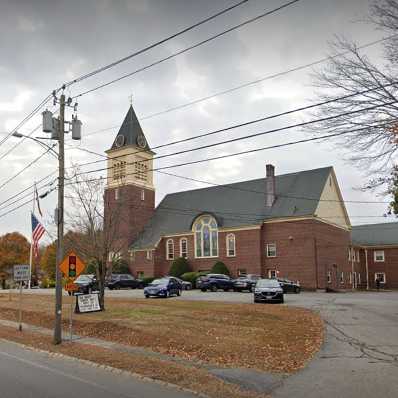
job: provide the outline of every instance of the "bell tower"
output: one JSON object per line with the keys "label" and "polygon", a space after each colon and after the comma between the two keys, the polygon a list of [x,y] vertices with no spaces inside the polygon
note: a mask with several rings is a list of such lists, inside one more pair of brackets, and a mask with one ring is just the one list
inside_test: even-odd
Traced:
{"label": "bell tower", "polygon": [[110,149],[105,152],[108,156],[107,165],[107,181],[104,198],[105,229],[113,237],[111,245],[113,250],[121,253],[126,260],[128,248],[145,226],[154,213],[155,205],[155,190],[153,182],[153,155],[133,108],[131,105]]}

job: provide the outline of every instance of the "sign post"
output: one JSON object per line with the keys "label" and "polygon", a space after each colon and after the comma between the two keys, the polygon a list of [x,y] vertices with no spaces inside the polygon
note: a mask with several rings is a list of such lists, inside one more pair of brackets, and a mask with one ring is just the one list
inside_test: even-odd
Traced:
{"label": "sign post", "polygon": [[[72,293],[78,290],[78,286],[73,281],[85,270],[85,265],[73,251],[62,261],[62,262],[59,266],[59,268],[67,282],[65,285],[65,290]],[[73,302],[70,306],[69,321],[69,328],[70,340],[72,343],[73,335]]]}
{"label": "sign post", "polygon": [[19,325],[18,330],[22,332],[22,304],[23,282],[25,281],[29,281],[30,275],[30,265],[15,265],[13,268],[14,277],[14,281],[19,283],[19,300],[18,321]]}

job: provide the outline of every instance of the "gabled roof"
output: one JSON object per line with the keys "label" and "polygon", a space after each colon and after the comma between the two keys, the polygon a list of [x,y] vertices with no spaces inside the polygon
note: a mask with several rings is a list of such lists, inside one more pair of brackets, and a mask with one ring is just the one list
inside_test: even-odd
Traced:
{"label": "gabled roof", "polygon": [[393,222],[389,223],[370,224],[354,226],[352,228],[352,240],[354,244],[366,246],[375,246],[394,245],[398,245],[398,222]]}
{"label": "gabled roof", "polygon": [[285,217],[297,217],[314,215],[320,196],[330,174],[332,167],[323,168],[276,176],[276,200],[271,208],[266,208],[265,203],[266,184],[264,178],[224,185],[175,193],[166,195],[156,209],[154,214],[143,231],[132,245],[132,249],[140,249],[152,247],[157,243],[162,236],[191,232],[192,223],[199,214],[206,213],[214,214],[220,227],[224,228],[257,225],[261,225],[264,220]]}
{"label": "gabled roof", "polygon": [[[141,149],[145,150],[151,150],[148,144],[132,105],[131,105],[120,128],[118,133],[112,145],[111,150],[115,149],[119,149],[121,147],[132,145],[137,146],[137,140],[139,136],[145,138],[146,145]],[[117,146],[117,136],[124,136],[123,145]]]}

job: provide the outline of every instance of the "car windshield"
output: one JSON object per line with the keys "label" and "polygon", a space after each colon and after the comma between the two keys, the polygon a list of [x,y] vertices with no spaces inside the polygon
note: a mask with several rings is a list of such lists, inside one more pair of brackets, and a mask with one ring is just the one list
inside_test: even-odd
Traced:
{"label": "car windshield", "polygon": [[257,287],[263,288],[264,287],[275,288],[280,287],[280,285],[278,281],[274,279],[262,279],[257,281],[256,286]]}
{"label": "car windshield", "polygon": [[163,285],[167,285],[169,281],[169,279],[163,278],[159,278],[161,279],[156,279],[151,282],[150,285],[154,286]]}
{"label": "car windshield", "polygon": [[87,282],[91,282],[94,276],[95,275],[80,275],[75,281],[75,283],[79,283],[83,282],[83,283]]}

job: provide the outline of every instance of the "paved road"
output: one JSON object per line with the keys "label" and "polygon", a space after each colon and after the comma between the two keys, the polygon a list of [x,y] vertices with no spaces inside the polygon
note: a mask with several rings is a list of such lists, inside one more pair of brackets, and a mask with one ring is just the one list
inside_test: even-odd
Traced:
{"label": "paved road", "polygon": [[[398,291],[393,292],[361,292],[336,294],[316,293],[302,293],[298,295],[290,294],[285,297],[285,304],[304,307],[319,311],[327,326],[327,334],[325,343],[318,355],[304,370],[286,379],[281,387],[277,388],[272,394],[274,398],[285,398],[293,396],[297,398],[368,398],[372,397],[394,398],[398,397]],[[248,293],[220,292],[215,293],[195,291],[183,292],[182,297],[168,299],[172,300],[211,300],[229,302],[252,303],[252,295]],[[106,292],[109,297],[143,297],[142,290]],[[53,294],[52,291],[44,291],[48,294]],[[36,290],[38,294],[44,292]]]}
{"label": "paved road", "polygon": [[76,361],[51,357],[45,354],[22,348],[13,343],[0,340],[0,394],[1,398],[126,398],[192,398],[196,396],[153,383],[141,381],[133,377],[115,374],[111,372],[82,364]]}

